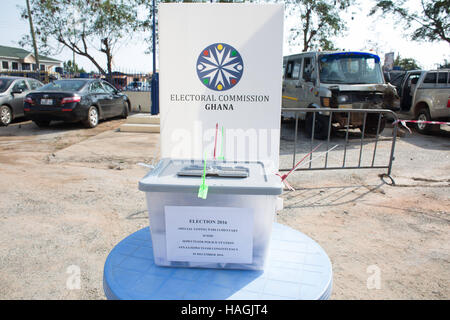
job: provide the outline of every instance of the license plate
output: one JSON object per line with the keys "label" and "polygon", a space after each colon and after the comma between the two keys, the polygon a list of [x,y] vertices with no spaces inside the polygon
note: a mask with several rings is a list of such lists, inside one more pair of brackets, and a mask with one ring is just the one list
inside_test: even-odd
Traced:
{"label": "license plate", "polygon": [[53,105],[53,99],[42,99],[40,100],[41,104],[42,105]]}
{"label": "license plate", "polygon": [[352,105],[350,104],[341,104],[340,106],[339,104],[339,109],[352,109]]}

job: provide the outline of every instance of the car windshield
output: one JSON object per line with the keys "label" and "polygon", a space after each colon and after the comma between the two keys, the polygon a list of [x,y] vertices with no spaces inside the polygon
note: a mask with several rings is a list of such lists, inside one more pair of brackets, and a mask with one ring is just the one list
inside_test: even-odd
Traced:
{"label": "car windshield", "polygon": [[0,93],[4,92],[8,89],[10,85],[13,81],[12,79],[1,79],[0,77]]}
{"label": "car windshield", "polygon": [[379,58],[373,55],[367,54],[360,54],[351,53],[347,54],[327,54],[319,56],[319,74],[321,83],[358,84],[378,84],[383,83],[382,75],[379,64]]}
{"label": "car windshield", "polygon": [[68,91],[78,91],[85,85],[86,81],[80,80],[57,80],[50,83],[39,88],[38,91],[57,91],[61,90]]}

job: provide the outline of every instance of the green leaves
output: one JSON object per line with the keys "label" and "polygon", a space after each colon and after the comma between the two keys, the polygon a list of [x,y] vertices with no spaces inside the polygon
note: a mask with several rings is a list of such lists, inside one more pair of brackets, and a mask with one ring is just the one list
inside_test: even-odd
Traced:
{"label": "green leaves", "polygon": [[409,71],[407,70],[414,70],[421,69],[421,68],[415,59],[411,58],[401,58],[398,54],[394,62],[394,66],[398,66],[403,70]]}
{"label": "green leaves", "polygon": [[314,49],[320,49],[325,50],[334,48],[330,38],[339,34],[346,29],[346,22],[340,17],[341,12],[354,3],[354,0],[285,0],[287,16],[298,17],[297,23],[294,27],[290,29],[289,42],[293,46],[300,45],[303,47],[302,51],[308,51]]}
{"label": "green leaves", "polygon": [[416,11],[407,6],[404,0],[378,0],[376,4],[371,10],[369,15],[373,15],[380,10],[383,16],[390,14],[400,18],[404,25],[404,29],[409,31],[412,40],[439,41],[444,41],[450,44],[450,0],[425,0],[421,1],[421,7]]}
{"label": "green leaves", "polygon": [[[59,52],[62,47],[67,47],[75,53],[87,57],[98,69],[103,74],[110,73],[115,47],[119,42],[126,41],[132,37],[133,33],[141,29],[147,22],[147,16],[143,17],[138,16],[139,11],[146,7],[146,1],[140,0],[31,0],[32,13],[40,50],[46,52],[51,51],[55,53]],[[106,68],[97,61],[92,52],[97,50],[106,55]],[[25,46],[29,41],[29,37],[24,36],[21,41]],[[27,11],[23,10],[22,17],[26,16]]]}
{"label": "green leaves", "polygon": [[63,67],[65,71],[72,73],[83,73],[87,72],[82,68],[78,68],[80,67],[75,63],[74,63],[70,60],[63,62]]}

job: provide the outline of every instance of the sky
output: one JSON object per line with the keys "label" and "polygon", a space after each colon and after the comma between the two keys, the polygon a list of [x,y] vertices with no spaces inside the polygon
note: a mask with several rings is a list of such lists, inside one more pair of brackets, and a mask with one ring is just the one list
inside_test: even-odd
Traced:
{"label": "sky", "polygon": [[[383,59],[386,52],[394,52],[402,57],[414,58],[422,68],[427,69],[435,68],[446,59],[450,61],[450,46],[444,42],[435,43],[421,42],[414,42],[407,39],[404,30],[395,18],[380,19],[376,16],[368,17],[367,15],[374,2],[373,0],[357,0],[359,5],[349,9],[343,16],[347,23],[347,30],[335,39],[335,46],[348,51],[371,50],[379,55]],[[143,35],[138,35],[126,41],[117,49],[113,62],[115,70],[127,72],[152,72],[152,55],[145,53],[147,46],[143,41]],[[19,47],[18,42],[22,35],[29,33],[29,21],[20,19],[20,11],[17,7],[18,5],[25,6],[25,0],[2,0],[2,9],[0,13],[0,45],[13,46]],[[76,56],[76,63],[87,71],[96,70],[95,66],[85,57]],[[72,60],[72,51],[65,49],[52,57],[63,61]],[[283,50],[284,55],[300,52],[300,48],[290,47],[285,40]],[[286,19],[284,37],[287,39],[289,29],[295,21],[291,19]],[[95,58],[103,65],[107,65],[102,53],[94,53]],[[420,8],[420,0],[409,0],[408,2],[411,8]]]}

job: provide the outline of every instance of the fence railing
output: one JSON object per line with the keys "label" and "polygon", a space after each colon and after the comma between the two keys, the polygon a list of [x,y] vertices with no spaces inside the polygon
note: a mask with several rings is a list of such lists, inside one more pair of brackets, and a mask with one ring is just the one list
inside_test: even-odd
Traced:
{"label": "fence railing", "polygon": [[151,92],[151,79],[152,75],[151,73],[133,72],[121,72],[117,71],[110,73],[112,74],[104,75],[98,73],[90,72],[92,73],[66,72],[29,71],[11,70],[0,71],[0,75],[23,77],[32,78],[39,80],[45,84],[51,81],[61,79],[84,78],[100,78],[107,81],[120,90],[127,91],[144,91]]}
{"label": "fence railing", "polygon": [[[344,109],[322,108],[318,109],[304,108],[283,108],[282,112],[291,114],[295,114],[295,122],[294,143],[292,153],[292,168],[280,168],[280,171],[289,171],[296,166],[297,150],[299,131],[299,117],[301,116],[305,118],[307,134],[310,138],[309,159],[309,165],[299,167],[294,171],[309,170],[325,170],[348,169],[387,169],[386,175],[394,185],[395,182],[391,175],[398,127],[398,117],[393,111],[385,109]],[[393,119],[392,138],[388,138],[391,144],[389,153],[387,159],[380,164],[376,164],[377,150],[380,138],[380,135],[384,128],[386,119]],[[338,153],[332,148],[330,149],[331,138],[335,127],[333,125],[338,119],[340,123],[339,130],[345,130],[345,140],[341,160],[339,165],[329,165],[329,156]],[[350,164],[348,160],[349,131],[357,127],[360,129],[359,146],[359,154],[357,164]],[[324,158],[324,166],[312,166],[315,152],[315,142],[318,138],[326,144],[326,152],[321,154]],[[373,142],[373,148],[370,155],[371,161],[365,164],[362,163],[363,152],[369,152],[369,148],[363,148],[365,142]],[[353,119],[359,119],[357,126],[353,125]],[[316,130],[321,130],[320,135]],[[370,119],[370,124],[368,120],[368,114]],[[385,136],[382,140],[386,140]]]}

